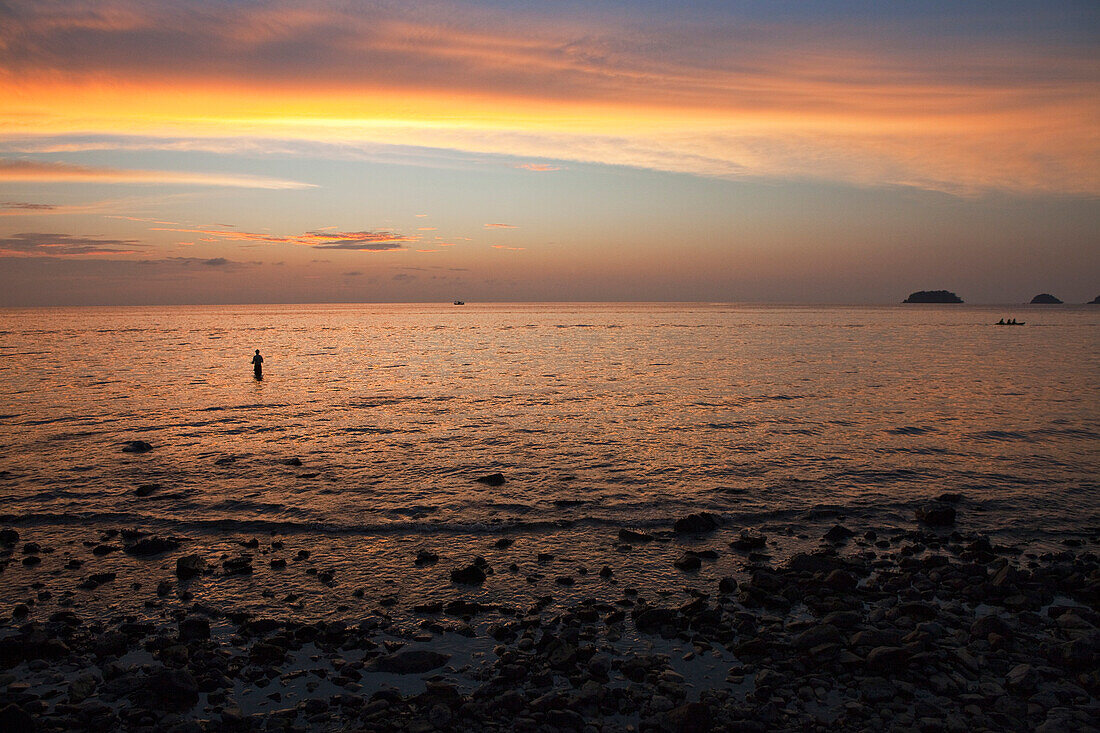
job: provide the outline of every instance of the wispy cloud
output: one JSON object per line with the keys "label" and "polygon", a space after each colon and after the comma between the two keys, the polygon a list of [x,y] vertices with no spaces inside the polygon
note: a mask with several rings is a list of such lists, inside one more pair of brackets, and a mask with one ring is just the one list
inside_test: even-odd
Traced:
{"label": "wispy cloud", "polygon": [[403,235],[388,231],[357,231],[349,232],[312,230],[301,234],[288,235],[220,229],[172,227],[151,227],[150,231],[163,231],[181,233],[203,234],[208,236],[202,241],[239,241],[272,244],[293,244],[310,246],[315,249],[325,249],[363,251],[388,251],[402,249],[404,244],[419,241],[418,237]]}
{"label": "wispy cloud", "polygon": [[28,255],[54,257],[91,256],[137,254],[145,246],[134,240],[105,239],[92,236],[83,236],[58,233],[18,233],[0,239],[0,254],[13,255]]}
{"label": "wispy cloud", "polygon": [[550,172],[563,170],[560,166],[536,163],[524,163],[526,164],[516,165],[517,168],[535,172]]}
{"label": "wispy cloud", "polygon": [[491,245],[495,249],[509,251],[521,251],[527,248],[519,247],[513,247],[502,245]]}
{"label": "wispy cloud", "polygon": [[491,223],[483,225],[486,229],[512,229],[519,228],[515,225],[503,223]]}
{"label": "wispy cloud", "polygon": [[50,161],[10,159],[0,159],[0,181],[25,181],[29,182],[46,181],[104,183],[144,183],[218,186],[269,189],[294,189],[315,188],[314,184],[256,176],[191,172],[109,168],[105,167],[95,167]]}
{"label": "wispy cloud", "polygon": [[49,204],[18,202],[0,202],[0,210],[7,209],[7,210],[30,211],[53,211],[57,209],[56,205]]}

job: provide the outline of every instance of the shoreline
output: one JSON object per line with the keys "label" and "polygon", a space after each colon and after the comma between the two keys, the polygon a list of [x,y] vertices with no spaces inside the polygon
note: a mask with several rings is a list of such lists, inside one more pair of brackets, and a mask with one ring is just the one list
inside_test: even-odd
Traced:
{"label": "shoreline", "polygon": [[[433,578],[413,593],[367,594],[340,569],[284,537],[232,539],[230,553],[154,534],[119,532],[96,541],[73,536],[62,568],[29,528],[4,529],[0,553],[5,587],[17,572],[31,604],[10,597],[0,627],[0,718],[9,730],[342,730],[543,730],[626,731],[908,729],[927,731],[1012,730],[1088,730],[1100,711],[1100,569],[1094,536],[1057,552],[1025,554],[953,527],[955,510],[965,514],[963,503],[932,502],[908,530],[877,530],[849,518],[782,560],[769,556],[782,538],[726,527],[698,513],[661,532],[605,529],[607,554],[581,566],[552,546],[532,559],[532,546],[493,536],[486,560],[474,560],[478,545],[417,553],[411,541],[395,549],[404,566],[389,571]],[[313,580],[311,587],[274,583],[280,560]],[[631,575],[628,568],[654,556],[665,571]],[[307,595],[327,618],[310,620],[294,594]],[[483,585],[515,591],[486,603]],[[739,570],[716,577],[716,563],[732,561]]]}

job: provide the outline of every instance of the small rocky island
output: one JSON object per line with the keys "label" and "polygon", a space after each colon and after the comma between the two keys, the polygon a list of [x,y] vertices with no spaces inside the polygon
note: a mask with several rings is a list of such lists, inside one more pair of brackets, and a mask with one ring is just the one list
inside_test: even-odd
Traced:
{"label": "small rocky island", "polygon": [[965,302],[959,296],[952,292],[944,290],[936,290],[932,291],[918,291],[911,294],[902,303],[961,303]]}
{"label": "small rocky island", "polygon": [[1063,301],[1048,293],[1043,293],[1033,297],[1029,304],[1063,304]]}
{"label": "small rocky island", "polygon": [[1097,295],[1091,302],[1090,300],[1088,304],[1100,305],[1100,295]]}

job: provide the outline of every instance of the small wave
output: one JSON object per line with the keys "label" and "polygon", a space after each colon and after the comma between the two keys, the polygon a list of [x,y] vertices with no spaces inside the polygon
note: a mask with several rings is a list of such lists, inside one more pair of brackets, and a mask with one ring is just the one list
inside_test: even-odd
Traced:
{"label": "small wave", "polygon": [[902,427],[887,429],[885,432],[896,435],[922,435],[937,432],[935,428],[919,426],[906,426]]}
{"label": "small wave", "polygon": [[250,404],[218,406],[214,406],[203,408],[198,408],[197,411],[204,412],[208,412],[230,410],[243,410],[254,409],[277,408],[288,407],[283,403],[254,403]]}
{"label": "small wave", "polygon": [[1042,428],[1031,432],[1035,435],[1074,438],[1086,438],[1093,439],[1100,438],[1100,433],[1084,428]]}
{"label": "small wave", "polygon": [[1033,438],[1025,432],[1004,430],[988,430],[968,434],[968,437],[978,440],[1001,441],[1019,441],[1032,442]]}

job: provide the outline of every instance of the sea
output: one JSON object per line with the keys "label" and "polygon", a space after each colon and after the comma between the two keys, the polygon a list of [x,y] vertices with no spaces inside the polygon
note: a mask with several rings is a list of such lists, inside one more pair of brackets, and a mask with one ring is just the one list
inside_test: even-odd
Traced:
{"label": "sea", "polygon": [[[307,617],[346,614],[355,588],[366,603],[397,606],[452,597],[448,571],[483,556],[494,573],[468,596],[518,604],[545,592],[579,598],[597,592],[602,566],[614,570],[610,582],[666,593],[683,586],[687,577],[670,563],[687,548],[716,550],[691,582],[707,583],[745,568],[727,543],[744,529],[767,533],[773,558],[820,545],[822,532],[839,523],[861,535],[913,530],[915,508],[945,493],[961,494],[956,532],[984,534],[1023,553],[1057,552],[1100,534],[1100,306],[777,306],[726,304],[485,304],[469,303],[52,308],[0,309],[0,523],[53,549],[35,578],[60,577],[62,565],[94,545],[121,546],[117,529],[176,538],[214,563],[259,541],[257,571],[249,579],[212,578],[203,598],[271,610],[291,593],[291,611]],[[113,551],[96,561],[107,567],[170,578],[175,556],[148,561]],[[699,511],[719,517],[721,531],[684,539],[667,536],[675,519]],[[0,575],[0,593],[28,589],[31,572],[15,565]],[[661,535],[661,541],[629,549],[616,540],[622,526]],[[101,602],[117,610],[131,587],[118,584]],[[257,348],[264,357],[262,381],[253,377],[251,358]],[[292,559],[281,573],[266,567],[267,555]],[[429,567],[412,562],[421,549],[441,556]],[[127,440],[150,443],[147,453],[123,452]],[[316,569],[331,571],[329,588],[317,588]],[[298,551],[309,551],[311,571],[294,563]],[[505,478],[498,487],[476,481],[497,472]],[[1000,318],[1017,318],[1024,326],[996,326]]]}

